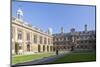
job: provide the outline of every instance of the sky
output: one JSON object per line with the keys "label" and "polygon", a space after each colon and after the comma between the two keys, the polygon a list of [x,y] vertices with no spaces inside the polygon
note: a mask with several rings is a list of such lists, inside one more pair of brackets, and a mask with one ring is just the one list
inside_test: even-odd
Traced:
{"label": "sky", "polygon": [[88,26],[88,30],[95,30],[95,6],[88,6],[74,5],[68,4],[64,5],[66,4],[60,4],[44,3],[28,2],[21,2],[13,1],[12,4],[12,16],[17,17],[16,12],[19,8],[23,11],[23,20],[27,22],[33,26],[35,26],[42,29],[42,30],[46,31],[49,29],[47,28],[52,28],[54,34],[55,33],[60,33],[60,28],[63,27],[64,29],[64,31],[65,33],[70,32],[71,27],[72,28],[75,28],[76,31],[83,31],[84,29],[84,25],[87,24]]}

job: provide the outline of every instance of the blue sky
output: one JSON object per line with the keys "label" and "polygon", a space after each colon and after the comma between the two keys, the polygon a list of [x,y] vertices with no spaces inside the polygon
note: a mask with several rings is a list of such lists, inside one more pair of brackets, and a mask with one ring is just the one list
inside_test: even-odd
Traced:
{"label": "blue sky", "polygon": [[64,28],[64,32],[69,32],[71,28],[75,28],[77,30],[75,31],[80,31],[84,30],[84,25],[87,24],[88,26],[88,30],[94,30],[95,28],[95,7],[93,6],[83,6],[75,5],[71,5],[65,4],[67,5],[61,4],[52,4],[42,3],[26,2],[19,2],[15,1],[13,2],[12,3],[12,16],[15,16],[16,18],[16,11],[20,8],[21,8],[24,14],[23,17],[24,21],[29,22],[27,23],[34,25],[32,26],[36,26],[46,31],[47,31],[48,28],[52,28],[53,29],[53,33],[56,33],[60,32],[60,28],[62,27]]}

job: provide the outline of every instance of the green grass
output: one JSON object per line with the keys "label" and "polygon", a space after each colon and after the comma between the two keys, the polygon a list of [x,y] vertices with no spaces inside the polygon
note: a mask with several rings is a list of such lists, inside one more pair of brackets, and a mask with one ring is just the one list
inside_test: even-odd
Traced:
{"label": "green grass", "polygon": [[54,55],[54,53],[44,53],[42,54],[35,54],[27,55],[17,56],[13,56],[12,59],[12,64],[15,64],[28,61],[39,59],[44,57],[48,57],[49,56]]}
{"label": "green grass", "polygon": [[[64,56],[60,58],[59,58],[56,60],[50,63],[47,64],[52,64],[63,63],[67,63],[78,62],[82,62],[95,61],[96,60],[96,56],[95,52],[72,52],[68,54],[67,54]],[[48,57],[56,54],[54,53],[40,53],[42,54],[38,54],[24,55],[19,55],[21,56],[17,55],[15,55],[17,56],[13,55],[12,60],[12,64],[15,64],[29,61],[39,59],[46,57]]]}
{"label": "green grass", "polygon": [[63,63],[67,63],[78,62],[82,62],[95,61],[96,59],[96,54],[94,53],[69,53],[71,54],[67,54],[63,57],[59,58],[56,60],[48,64],[52,64]]}

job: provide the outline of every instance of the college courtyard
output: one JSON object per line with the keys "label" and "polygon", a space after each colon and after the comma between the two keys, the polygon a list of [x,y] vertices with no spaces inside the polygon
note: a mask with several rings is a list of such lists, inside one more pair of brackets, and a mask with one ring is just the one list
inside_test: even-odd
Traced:
{"label": "college courtyard", "polygon": [[82,31],[76,31],[75,28],[70,29],[70,32],[64,32],[64,28],[62,26],[59,33],[53,33],[51,28],[49,28],[47,32],[46,32],[39,28],[35,27],[34,27],[31,25],[22,20],[21,16],[22,18],[22,12],[20,8],[17,12],[17,17],[12,17],[12,49],[12,65],[16,66],[19,65],[29,65],[50,64],[65,63],[82,62],[96,61],[96,31],[94,30],[88,30],[87,25],[86,23],[84,26],[84,30]]}

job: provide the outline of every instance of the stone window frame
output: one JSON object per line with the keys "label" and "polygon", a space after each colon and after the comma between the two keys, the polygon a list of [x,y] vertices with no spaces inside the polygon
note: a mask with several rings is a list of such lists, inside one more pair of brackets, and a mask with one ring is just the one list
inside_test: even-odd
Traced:
{"label": "stone window frame", "polygon": [[41,35],[39,39],[40,43],[41,44],[44,42],[42,41],[43,37]]}
{"label": "stone window frame", "polygon": [[20,40],[22,40],[23,36],[22,33],[23,33],[21,29],[16,30],[18,31],[17,35],[17,39]]}
{"label": "stone window frame", "polygon": [[34,38],[34,43],[37,43],[37,35],[35,33]]}
{"label": "stone window frame", "polygon": [[31,37],[30,32],[27,32],[26,35],[26,40],[29,41],[30,41],[30,35]]}

